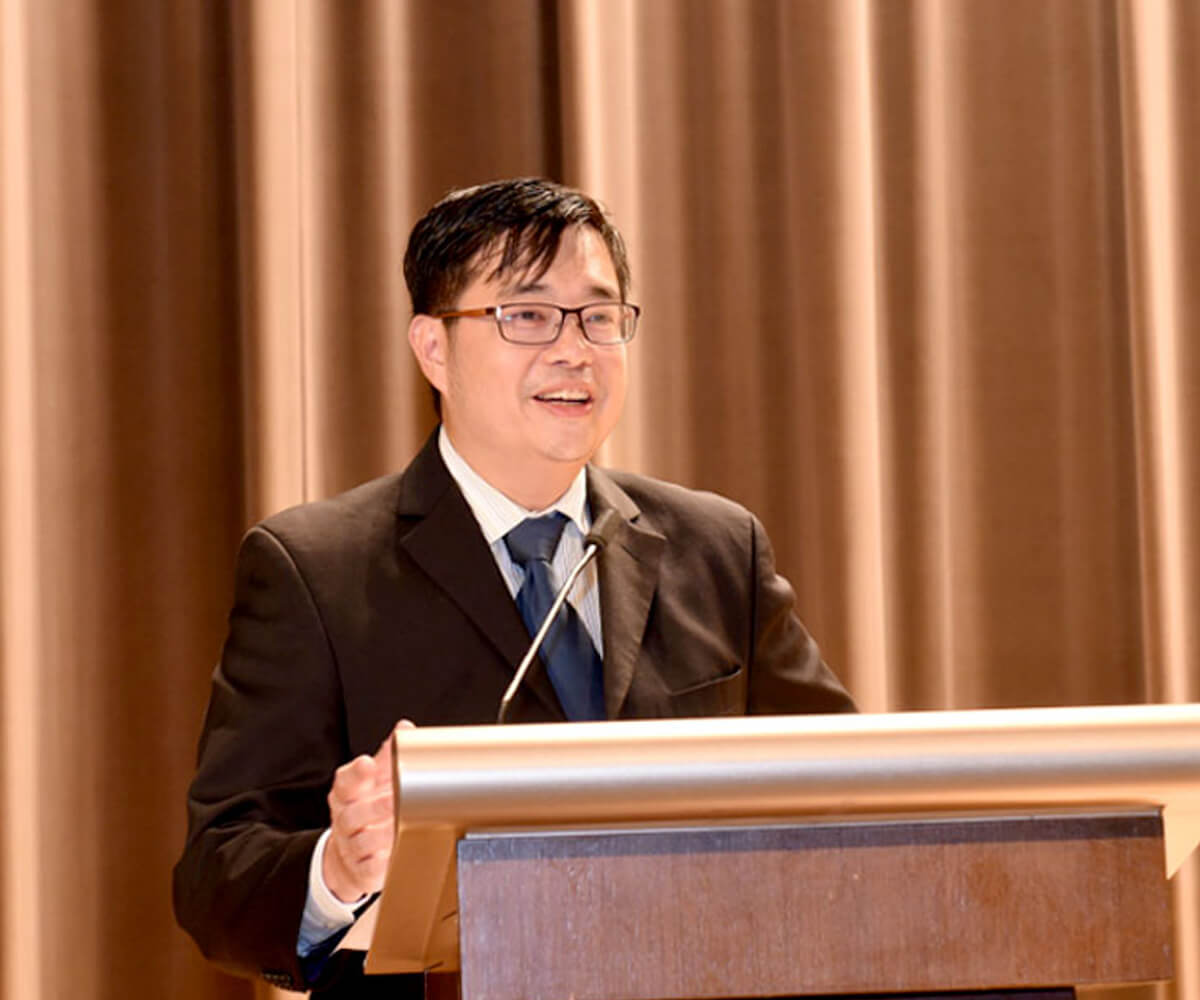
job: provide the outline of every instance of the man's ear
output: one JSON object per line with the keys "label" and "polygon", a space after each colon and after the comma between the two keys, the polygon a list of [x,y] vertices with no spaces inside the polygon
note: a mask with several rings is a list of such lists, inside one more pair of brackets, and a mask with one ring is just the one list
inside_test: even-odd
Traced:
{"label": "man's ear", "polygon": [[440,392],[445,392],[447,379],[446,370],[448,348],[447,333],[444,323],[428,315],[418,314],[411,320],[408,331],[408,338],[411,349],[418,364],[427,380]]}

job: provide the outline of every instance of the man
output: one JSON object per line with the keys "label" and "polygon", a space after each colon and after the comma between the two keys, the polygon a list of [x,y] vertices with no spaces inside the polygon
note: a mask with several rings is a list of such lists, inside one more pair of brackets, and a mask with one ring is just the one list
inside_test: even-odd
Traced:
{"label": "man", "polygon": [[391,771],[382,743],[398,719],[421,725],[489,724],[554,590],[579,556],[591,525],[611,510],[616,524],[604,553],[575,586],[537,665],[512,703],[512,722],[853,710],[792,610],[792,589],[775,571],[770,546],[758,521],[731,501],[636,476],[602,471],[588,464],[620,416],[625,394],[627,345],[638,323],[623,240],[599,206],[581,193],[544,180],[516,180],[453,192],[414,228],[404,264],[414,312],[408,340],[439,407],[442,425],[404,472],[366,484],[342,496],[276,514],[248,533],[241,548],[229,634],[215,678],[189,801],[189,838],[175,875],[176,914],[208,956],[233,968],[331,997],[418,992],[422,984],[361,976],[361,954],[330,951],[382,881],[391,844]]}

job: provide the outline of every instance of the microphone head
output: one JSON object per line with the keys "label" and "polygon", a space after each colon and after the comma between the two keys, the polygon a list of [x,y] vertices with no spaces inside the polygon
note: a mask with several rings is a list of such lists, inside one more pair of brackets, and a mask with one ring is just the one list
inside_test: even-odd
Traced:
{"label": "microphone head", "polygon": [[621,518],[614,509],[607,509],[596,520],[584,540],[584,547],[594,545],[601,551],[612,539],[620,528]]}

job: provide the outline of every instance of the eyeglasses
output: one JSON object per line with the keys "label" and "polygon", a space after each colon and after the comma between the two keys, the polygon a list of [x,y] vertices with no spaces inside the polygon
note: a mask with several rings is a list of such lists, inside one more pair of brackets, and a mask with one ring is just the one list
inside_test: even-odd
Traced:
{"label": "eyeglasses", "polygon": [[557,340],[569,315],[576,315],[585,340],[597,346],[611,346],[626,343],[633,339],[640,311],[637,305],[621,302],[597,302],[574,308],[567,308],[545,303],[519,302],[434,314],[435,319],[470,318],[494,318],[501,337],[508,342],[524,345],[547,345]]}

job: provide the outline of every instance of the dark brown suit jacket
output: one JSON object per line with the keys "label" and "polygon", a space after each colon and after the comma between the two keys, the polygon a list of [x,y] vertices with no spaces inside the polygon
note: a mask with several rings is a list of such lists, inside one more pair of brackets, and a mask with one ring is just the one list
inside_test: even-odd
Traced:
{"label": "dark brown suit jacket", "polygon": [[[373,481],[332,499],[297,507],[269,518],[246,534],[239,555],[234,607],[201,738],[197,773],[189,793],[189,833],[175,876],[175,907],[179,919],[209,957],[243,973],[264,974],[279,984],[302,981],[294,946],[306,896],[310,853],[329,819],[326,797],[335,768],[359,753],[373,753],[399,718],[424,726],[489,723],[530,638],[477,523],[439,456],[435,434],[405,472]],[[588,496],[593,519],[613,508],[622,522],[599,562],[606,705],[611,719],[853,710],[852,702],[825,665],[793,611],[793,590],[775,571],[770,546],[758,520],[729,500],[636,476],[589,469]],[[536,665],[513,705],[512,722],[562,721],[563,715],[544,670]]]}

